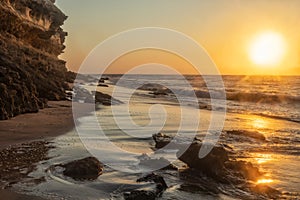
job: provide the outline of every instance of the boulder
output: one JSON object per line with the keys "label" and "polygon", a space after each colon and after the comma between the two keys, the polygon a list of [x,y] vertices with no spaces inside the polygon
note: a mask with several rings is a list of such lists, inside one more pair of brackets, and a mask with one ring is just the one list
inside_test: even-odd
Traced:
{"label": "boulder", "polygon": [[147,200],[154,200],[160,197],[163,193],[168,187],[165,181],[162,176],[152,173],[148,175],[137,180],[137,182],[154,182],[156,185],[156,189],[154,190],[136,190],[129,192],[125,192],[124,195],[125,200],[142,200],[140,199]]}
{"label": "boulder", "polygon": [[225,144],[216,144],[210,152],[203,158],[199,158],[199,153],[201,148],[203,144],[196,137],[193,142],[187,149],[181,144],[177,142],[173,142],[171,137],[166,135],[159,133],[152,136],[155,142],[155,148],[159,149],[164,147],[169,144],[169,148],[178,149],[177,157],[191,169],[195,169],[200,175],[204,175],[213,178],[218,181],[227,183],[231,182],[250,180],[255,181],[263,176],[259,169],[248,162],[242,161],[238,161],[230,156],[235,153],[233,149],[229,146]]}
{"label": "boulder", "polygon": [[150,157],[146,154],[141,155],[143,156],[138,157],[138,158],[140,161],[139,165],[146,168],[154,170],[160,170],[157,168],[162,167],[164,167],[160,169],[162,170],[173,170],[177,171],[179,169],[176,166],[171,163],[166,159],[162,157],[161,157],[158,159],[154,159]]}
{"label": "boulder", "polygon": [[101,92],[96,91],[95,93],[94,91],[95,97],[95,102],[98,103],[99,103],[106,106],[115,105],[121,104],[124,103],[120,101],[107,94],[105,94]]}
{"label": "boulder", "polygon": [[218,145],[214,147],[210,153],[205,157],[203,158],[199,158],[199,154],[202,144],[198,143],[199,142],[194,142],[184,153],[180,151],[176,154],[179,156],[179,160],[180,160],[185,163],[191,168],[197,169],[198,170],[204,174],[211,177],[220,177],[224,175],[225,166],[225,162],[229,161],[229,157],[227,152],[224,147]]}
{"label": "boulder", "polygon": [[154,134],[152,137],[155,142],[155,148],[159,149],[163,148],[171,142],[173,138],[162,133],[157,133],[159,134]]}
{"label": "boulder", "polygon": [[104,168],[103,164],[94,157],[89,157],[79,160],[73,161],[69,163],[61,165],[61,167],[65,168],[63,172],[64,175],[72,178],[76,180],[94,180],[98,178],[102,173]]}

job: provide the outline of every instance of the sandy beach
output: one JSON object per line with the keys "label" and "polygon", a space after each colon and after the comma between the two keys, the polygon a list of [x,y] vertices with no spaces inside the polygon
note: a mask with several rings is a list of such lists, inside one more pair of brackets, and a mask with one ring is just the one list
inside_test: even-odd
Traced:
{"label": "sandy beach", "polygon": [[48,108],[41,110],[37,113],[20,115],[16,117],[6,121],[0,121],[0,132],[1,136],[0,145],[0,149],[6,148],[6,147],[36,140],[42,140],[52,138],[65,133],[73,128],[74,124],[72,112],[72,102],[68,101],[51,101]]}
{"label": "sandy beach", "polygon": [[[0,121],[0,133],[1,137],[0,144],[0,152],[3,152],[5,149],[9,151],[20,146],[25,143],[30,145],[34,141],[42,141],[42,143],[37,146],[42,146],[43,142],[53,139],[55,137],[65,133],[74,128],[74,122],[72,112],[72,102],[68,101],[51,101],[48,108],[41,110],[37,113],[20,115],[12,119],[5,121]],[[39,200],[43,198],[19,194],[14,191],[4,190],[0,190],[1,199],[6,199],[15,200],[19,199],[26,200]],[[10,158],[10,165],[14,165],[14,158]],[[19,173],[15,173],[15,178],[21,178]],[[35,163],[28,163],[28,165]]]}
{"label": "sandy beach", "polygon": [[1,199],[14,200],[43,200],[42,198],[33,196],[26,195],[20,194],[18,194],[14,192],[6,190],[0,190],[0,193]]}

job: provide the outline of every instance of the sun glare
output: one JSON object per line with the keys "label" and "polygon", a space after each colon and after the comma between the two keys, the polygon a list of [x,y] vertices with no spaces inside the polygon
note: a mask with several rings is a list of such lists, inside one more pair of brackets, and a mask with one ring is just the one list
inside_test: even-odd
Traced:
{"label": "sun glare", "polygon": [[257,181],[257,184],[265,184],[272,183],[275,181],[271,179],[261,179]]}
{"label": "sun glare", "polygon": [[270,66],[275,66],[281,63],[282,60],[286,51],[286,44],[284,40],[283,36],[278,33],[274,32],[267,32],[259,35],[255,37],[251,43],[249,53],[250,58],[254,64],[261,66],[267,67]]}

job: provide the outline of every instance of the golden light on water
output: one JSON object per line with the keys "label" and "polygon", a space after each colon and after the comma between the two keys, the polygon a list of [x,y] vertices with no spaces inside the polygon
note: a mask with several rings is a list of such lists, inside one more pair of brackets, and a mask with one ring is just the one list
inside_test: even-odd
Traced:
{"label": "golden light on water", "polygon": [[267,122],[261,118],[254,118],[252,122],[254,128],[262,128],[260,129],[265,128],[267,127]]}
{"label": "golden light on water", "polygon": [[270,161],[273,160],[272,155],[270,154],[257,154],[256,156],[255,154],[255,159],[258,164],[262,164]]}
{"label": "golden light on water", "polygon": [[262,33],[254,37],[253,42],[252,40],[249,49],[249,56],[251,60],[253,63],[262,67],[267,67],[279,65],[283,59],[284,56],[286,52],[286,43],[283,37],[283,36],[278,33],[274,32],[270,31],[272,32],[268,32]]}
{"label": "golden light on water", "polygon": [[261,179],[257,181],[256,184],[265,184],[272,183],[275,181],[271,179]]}

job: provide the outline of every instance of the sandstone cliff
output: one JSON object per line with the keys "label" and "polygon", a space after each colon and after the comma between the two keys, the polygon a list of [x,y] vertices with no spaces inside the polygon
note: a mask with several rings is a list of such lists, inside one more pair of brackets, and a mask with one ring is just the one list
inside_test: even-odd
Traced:
{"label": "sandstone cliff", "polygon": [[0,0],[0,119],[8,119],[22,113],[35,112],[44,107],[47,100],[61,100],[65,99],[65,89],[67,89],[66,78],[67,70],[64,62],[57,57],[63,52],[66,33],[61,28],[67,17],[54,5],[55,0]]}

